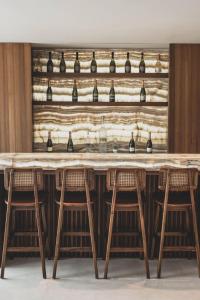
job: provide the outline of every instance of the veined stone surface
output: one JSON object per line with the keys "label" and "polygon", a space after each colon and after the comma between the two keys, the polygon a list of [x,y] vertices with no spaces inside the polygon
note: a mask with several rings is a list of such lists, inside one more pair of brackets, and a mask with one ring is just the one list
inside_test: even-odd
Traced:
{"label": "veined stone surface", "polygon": [[0,153],[0,169],[3,170],[7,167],[16,167],[20,168],[36,167],[40,167],[44,169],[52,169],[68,167],[90,167],[96,169],[96,170],[101,169],[105,170],[109,168],[116,167],[124,167],[128,168],[135,167],[141,167],[147,170],[158,171],[162,166],[185,167],[194,167],[200,169],[200,154],[135,154],[101,153],[10,153],[12,154],[4,153]]}

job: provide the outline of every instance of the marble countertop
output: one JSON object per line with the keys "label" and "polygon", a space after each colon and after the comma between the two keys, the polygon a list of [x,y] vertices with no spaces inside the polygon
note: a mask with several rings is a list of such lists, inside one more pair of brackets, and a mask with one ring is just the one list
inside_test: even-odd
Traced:
{"label": "marble countertop", "polygon": [[145,154],[113,153],[0,153],[0,170],[3,170],[7,167],[40,167],[44,169],[54,169],[62,167],[91,167],[97,170],[101,169],[103,170],[107,169],[111,167],[143,167],[148,170],[157,170],[163,166],[186,167],[197,167],[200,171],[200,154],[160,154],[156,153],[150,154]]}

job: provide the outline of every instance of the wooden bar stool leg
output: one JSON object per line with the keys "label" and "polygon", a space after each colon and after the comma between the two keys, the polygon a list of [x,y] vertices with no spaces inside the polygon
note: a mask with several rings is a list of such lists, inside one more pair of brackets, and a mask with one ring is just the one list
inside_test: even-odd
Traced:
{"label": "wooden bar stool leg", "polygon": [[37,228],[38,233],[39,247],[40,251],[40,255],[42,266],[42,268],[43,278],[46,279],[46,274],[45,259],[44,250],[42,234],[41,223],[40,215],[40,211],[38,197],[37,185],[36,178],[36,174],[33,170],[34,185],[34,189],[35,205],[35,213]]}
{"label": "wooden bar stool leg", "polygon": [[164,241],[165,231],[166,224],[167,210],[168,203],[169,185],[169,171],[167,174],[167,179],[165,192],[164,205],[163,212],[162,225],[161,229],[160,244],[159,255],[157,271],[157,278],[160,278],[161,276],[161,266],[163,254]]}
{"label": "wooden bar stool leg", "polygon": [[45,212],[45,208],[42,204],[41,208],[41,212],[42,218],[43,227],[45,238],[45,248],[47,252],[48,259],[50,259],[50,249],[49,240],[47,228],[46,216]]}
{"label": "wooden bar stool leg", "polygon": [[[188,208],[185,212],[186,222],[187,237],[189,240],[191,246],[192,244],[191,233],[190,218],[190,209]],[[188,255],[188,259],[191,259],[191,252],[188,252],[187,257]]]}
{"label": "wooden bar stool leg", "polygon": [[95,278],[98,279],[98,272],[97,261],[96,248],[94,234],[94,229],[93,214],[91,206],[89,190],[87,183],[86,181],[85,183],[86,187],[86,191],[87,207],[88,213],[89,225],[90,235],[92,250],[93,259],[93,263],[95,271]]}
{"label": "wooden bar stool leg", "polygon": [[6,261],[6,257],[8,244],[9,232],[10,219],[11,213],[11,205],[12,189],[13,175],[13,171],[11,171],[10,174],[9,190],[8,193],[8,202],[7,206],[6,217],[4,233],[3,249],[2,252],[1,269],[1,276],[2,280],[4,278],[4,274]]}
{"label": "wooden bar stool leg", "polygon": [[[200,278],[200,252],[199,241],[198,228],[197,223],[196,210],[195,206],[194,193],[192,189],[191,188],[191,183],[190,186],[190,192],[192,208],[192,218],[194,231],[195,243],[196,253],[198,268],[198,274]],[[190,183],[191,181],[191,174],[190,176]]]}
{"label": "wooden bar stool leg", "polygon": [[[115,177],[115,182],[113,192],[112,202],[110,214],[110,220],[109,224],[108,237],[106,251],[106,258],[104,272],[104,279],[107,279],[108,268],[110,255],[111,242],[112,238],[113,225],[114,219],[115,208],[116,198],[116,179]],[[115,176],[116,178],[116,175]]]}
{"label": "wooden bar stool leg", "polygon": [[159,205],[157,205],[155,218],[155,222],[153,232],[152,244],[151,251],[151,259],[155,258],[154,257],[155,250],[156,240],[156,236],[158,231],[159,221],[160,209]]}
{"label": "wooden bar stool leg", "polygon": [[144,256],[146,272],[146,276],[149,280],[150,276],[149,266],[148,255],[147,246],[146,233],[145,229],[144,216],[142,204],[141,193],[139,187],[138,176],[136,176],[137,188],[138,200],[139,208],[140,220],[142,236],[143,246]]}
{"label": "wooden bar stool leg", "polygon": [[[141,247],[143,247],[142,236],[141,225],[140,218],[140,214],[139,209],[136,213],[137,215],[138,225],[139,239],[139,247],[143,248]],[[142,252],[140,252],[139,256],[141,260],[142,260],[144,256]]]}
{"label": "wooden bar stool leg", "polygon": [[1,268],[1,276],[2,280],[4,278],[4,274],[6,261],[6,257],[8,244],[9,230],[10,221],[11,211],[11,203],[8,203],[7,207],[6,218],[4,234],[3,247],[2,253]]}
{"label": "wooden bar stool leg", "polygon": [[61,233],[63,222],[64,204],[64,194],[65,180],[65,176],[66,174],[64,170],[63,172],[62,187],[61,191],[60,204],[59,208],[58,223],[57,228],[56,241],[55,250],[54,261],[53,270],[53,274],[52,278],[55,279],[56,279],[56,276],[57,266],[60,250],[60,243]]}

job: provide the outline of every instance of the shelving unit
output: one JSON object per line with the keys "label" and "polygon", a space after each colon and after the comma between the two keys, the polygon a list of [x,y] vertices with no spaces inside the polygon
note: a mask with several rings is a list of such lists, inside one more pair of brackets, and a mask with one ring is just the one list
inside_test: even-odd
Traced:
{"label": "shelving unit", "polygon": [[150,106],[164,107],[168,106],[168,102],[144,102],[146,103],[138,102],[97,102],[79,102],[75,103],[64,101],[53,101],[49,102],[45,101],[33,101],[33,105],[55,106],[114,106],[112,107],[119,106],[131,106],[129,107],[136,106],[145,106],[143,107]]}
{"label": "shelving unit", "polygon": [[[141,152],[144,151],[145,143],[144,133],[157,127],[155,138],[155,151],[167,151],[167,137],[162,133],[167,130],[168,110],[168,80],[169,76],[168,69],[168,50],[164,51],[162,57],[163,68],[161,73],[155,73],[155,59],[158,52],[146,50],[146,73],[138,73],[138,67],[140,58],[140,54],[139,50],[130,49],[116,49],[115,61],[117,68],[116,73],[109,73],[109,64],[111,49],[72,49],[44,48],[33,48],[33,58],[39,61],[42,72],[32,72],[33,84],[33,103],[34,138],[33,149],[36,151],[45,151],[45,144],[48,130],[53,131],[52,136],[55,140],[55,151],[63,151],[64,145],[67,141],[67,134],[69,130],[73,132],[73,139],[78,151],[82,152],[87,151],[87,132],[91,131],[91,143],[95,151],[98,151],[98,131],[101,125],[101,121],[102,115],[105,116],[105,123],[109,132],[108,143],[109,151],[112,151],[112,142],[116,137],[116,131],[118,136],[118,146],[121,152],[125,152],[130,138],[127,133],[135,130],[137,146],[137,150]],[[130,52],[132,56],[132,73],[125,73],[123,59],[126,59],[126,51]],[[142,80],[146,81],[145,87],[148,91],[148,95],[147,102],[139,102],[140,85]],[[97,73],[90,73],[91,53],[97,50]],[[79,52],[79,59],[81,66],[81,73],[73,73],[73,64],[76,50]],[[114,103],[110,102],[108,97],[110,80],[114,80],[115,90],[116,95]],[[98,80],[99,102],[92,102],[92,92],[95,78]],[[49,51],[51,51],[54,65],[54,72],[50,73],[45,72]],[[78,102],[73,103],[71,97],[74,79],[78,80]],[[47,85],[48,80],[51,80],[51,86],[53,90],[53,101],[45,102]],[[62,51],[64,51],[67,73],[60,73],[59,68],[60,56]]]}
{"label": "shelving unit", "polygon": [[144,78],[152,79],[150,78],[155,79],[155,78],[160,79],[168,78],[168,73],[71,73],[73,72],[67,73],[62,73],[56,72],[52,73],[42,72],[33,72],[33,77],[43,77],[51,79],[94,79],[98,78],[103,79],[131,79],[135,78],[146,79]]}

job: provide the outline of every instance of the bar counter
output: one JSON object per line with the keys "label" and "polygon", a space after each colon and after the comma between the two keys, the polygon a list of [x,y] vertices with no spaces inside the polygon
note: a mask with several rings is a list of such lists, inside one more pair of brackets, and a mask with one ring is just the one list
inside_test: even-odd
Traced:
{"label": "bar counter", "polygon": [[156,153],[150,154],[140,154],[118,153],[0,153],[0,170],[3,170],[7,167],[39,167],[45,170],[66,167],[90,167],[96,170],[105,170],[112,167],[142,167],[150,171],[155,171],[163,166],[186,167],[197,167],[200,171],[200,154],[160,154]]}

